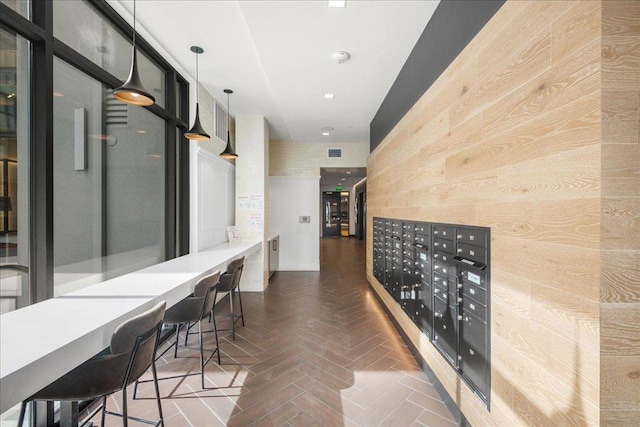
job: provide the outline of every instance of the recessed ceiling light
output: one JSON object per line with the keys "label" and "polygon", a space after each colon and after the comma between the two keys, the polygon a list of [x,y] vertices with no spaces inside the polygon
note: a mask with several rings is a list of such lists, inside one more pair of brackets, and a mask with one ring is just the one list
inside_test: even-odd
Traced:
{"label": "recessed ceiling light", "polygon": [[328,136],[331,134],[328,132],[323,132],[322,135],[324,136]]}
{"label": "recessed ceiling light", "polygon": [[346,6],[346,0],[328,0],[328,7],[341,8],[347,7]]}
{"label": "recessed ceiling light", "polygon": [[137,132],[140,134],[145,134],[148,132],[145,130],[138,130]]}
{"label": "recessed ceiling light", "polygon": [[[9,99],[10,99],[16,96],[16,94],[15,93],[11,93],[7,95],[6,98]],[[325,96],[326,98],[326,95]]]}
{"label": "recessed ceiling light", "polygon": [[345,181],[347,179],[345,178],[341,178],[341,181]]}
{"label": "recessed ceiling light", "polygon": [[351,171],[346,171],[346,174],[351,174]]}
{"label": "recessed ceiling light", "polygon": [[324,96],[325,99],[334,99],[334,96],[336,96],[332,93],[325,93]]}
{"label": "recessed ceiling light", "polygon": [[64,97],[64,94],[59,92],[54,92],[53,95],[55,97]]}

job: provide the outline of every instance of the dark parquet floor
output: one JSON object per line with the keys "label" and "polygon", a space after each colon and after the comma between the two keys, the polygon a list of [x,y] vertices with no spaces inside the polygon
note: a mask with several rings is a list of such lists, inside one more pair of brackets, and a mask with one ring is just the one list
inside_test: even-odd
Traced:
{"label": "dark parquet floor", "polygon": [[[417,426],[448,427],[455,426],[452,416],[427,378],[414,360],[369,288],[365,276],[365,244],[353,238],[321,238],[321,272],[276,272],[265,293],[242,293],[246,326],[238,328],[235,342],[228,331],[221,334],[222,365],[212,362],[206,368],[206,390],[201,389],[199,376],[160,381],[166,427],[251,426]],[[176,360],[170,351],[158,364],[159,376],[166,376],[199,369],[198,352],[182,348]],[[129,401],[130,415],[154,419],[157,413],[151,384],[140,386],[139,399]],[[109,399],[109,409],[119,409],[120,394]],[[121,426],[119,418],[107,417],[107,426]],[[206,334],[205,347],[212,347],[214,334]],[[197,335],[189,342],[197,346]]]}

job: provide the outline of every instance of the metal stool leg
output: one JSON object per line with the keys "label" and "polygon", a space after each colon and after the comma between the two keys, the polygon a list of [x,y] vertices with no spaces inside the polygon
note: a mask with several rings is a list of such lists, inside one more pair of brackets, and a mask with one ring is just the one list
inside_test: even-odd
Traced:
{"label": "metal stool leg", "polygon": [[230,303],[231,320],[232,324],[231,326],[232,332],[232,340],[236,341],[235,340],[235,316],[233,300],[234,300],[234,289],[232,288],[229,293]]}
{"label": "metal stool leg", "polygon": [[122,393],[122,411],[123,423],[123,427],[128,427],[128,418],[127,403],[127,399],[126,384],[123,388]]}
{"label": "metal stool leg", "polygon": [[[105,396],[104,395],[102,404],[103,406],[101,416],[101,426],[105,426],[106,409],[107,401],[107,396]],[[136,385],[137,387],[137,382]]]}
{"label": "metal stool leg", "polygon": [[242,301],[240,288],[238,283],[238,294],[240,310],[240,316],[242,323],[243,328],[245,326],[243,312]]}
{"label": "metal stool leg", "polygon": [[155,360],[151,364],[154,385],[156,396],[156,401],[157,403],[161,426],[164,427],[164,419],[162,409],[159,387],[155,362]]}
{"label": "metal stool leg", "polygon": [[215,319],[215,305],[213,310],[212,308],[211,316],[213,323],[215,337],[217,352],[218,362],[219,366],[221,364],[221,360],[219,344],[217,331],[217,327]]}

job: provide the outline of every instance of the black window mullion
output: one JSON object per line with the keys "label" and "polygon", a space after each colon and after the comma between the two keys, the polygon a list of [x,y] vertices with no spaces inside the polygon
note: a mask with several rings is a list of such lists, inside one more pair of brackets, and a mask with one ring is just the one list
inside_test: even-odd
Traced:
{"label": "black window mullion", "polygon": [[176,128],[173,121],[169,120],[165,122],[165,136],[166,140],[165,149],[165,240],[165,260],[177,257],[176,248],[176,171],[177,167],[176,154]]}
{"label": "black window mullion", "polygon": [[119,79],[103,69],[99,65],[88,59],[81,54],[77,52],[63,42],[57,39],[53,39],[53,51],[54,55],[64,61],[96,80],[110,87],[118,87],[123,83]]}
{"label": "black window mullion", "polygon": [[[165,184],[165,258],[168,259],[176,257],[176,172],[177,168],[176,159],[176,141],[175,120],[165,120]],[[175,107],[175,103],[176,93],[175,88],[176,74],[175,70],[171,69],[165,72],[165,105],[171,115],[176,116]]]}
{"label": "black window mullion", "polygon": [[52,45],[53,33],[52,6],[51,2],[33,2],[33,22],[45,29],[46,37],[42,40],[34,40],[32,46],[32,99],[31,144],[30,150],[31,162],[30,172],[31,176],[31,214],[32,218],[31,231],[31,263],[32,303],[39,302],[53,297],[53,54]]}
{"label": "black window mullion", "polygon": [[[35,23],[30,21],[17,12],[0,2],[0,21],[8,27],[25,38],[34,41],[41,41],[45,39],[45,30]],[[38,7],[35,5],[34,9]]]}
{"label": "black window mullion", "polygon": [[[131,40],[133,35],[133,29],[127,21],[121,16],[104,0],[89,0],[89,2],[107,18],[127,39]],[[155,61],[162,69],[167,70],[173,67],[145,40],[138,34],[136,36],[136,47]]]}
{"label": "black window mullion", "polygon": [[[99,65],[88,59],[81,54],[77,52],[60,40],[54,38],[53,43],[54,55],[96,80],[104,84],[109,87],[114,88],[120,86],[124,82],[103,69]],[[154,103],[153,105],[145,108],[161,118],[165,120],[176,119],[175,115]]]}
{"label": "black window mullion", "polygon": [[190,201],[189,172],[189,142],[184,136],[186,129],[180,128],[180,135],[177,142],[178,146],[179,182],[180,189],[179,194],[178,206],[180,222],[179,225],[179,236],[180,240],[178,257],[189,253],[189,247],[190,241],[189,237],[190,223],[190,209],[189,205]]}
{"label": "black window mullion", "polygon": [[[188,254],[190,241],[189,235],[190,227],[190,210],[189,161],[190,143],[184,136],[188,127],[186,124],[178,127],[180,135],[177,140],[178,170],[179,177],[178,181],[179,189],[178,194],[179,196],[177,208],[179,211],[179,251],[178,256]],[[189,104],[189,92],[188,83],[182,79],[177,79],[181,86],[181,91],[183,95],[180,102],[178,115],[186,118]]]}
{"label": "black window mullion", "polygon": [[[45,1],[32,2],[33,23],[42,29],[42,37],[32,40],[31,95],[30,187],[30,273],[31,303],[40,302],[53,297],[54,284],[53,277],[54,269],[53,248],[54,244],[53,211],[53,45],[53,2]],[[33,421],[37,427],[54,425],[53,403],[39,403],[34,406]]]}

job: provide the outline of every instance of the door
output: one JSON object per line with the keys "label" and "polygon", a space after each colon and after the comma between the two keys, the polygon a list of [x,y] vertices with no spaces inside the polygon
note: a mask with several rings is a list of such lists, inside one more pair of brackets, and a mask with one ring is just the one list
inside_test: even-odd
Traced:
{"label": "door", "polygon": [[361,192],[357,194],[356,203],[356,236],[360,240],[364,240],[366,233],[366,217],[364,208],[365,202],[365,192]]}
{"label": "door", "polygon": [[343,237],[350,237],[350,232],[349,203],[350,203],[348,191],[341,193],[340,216],[341,231],[340,235]]}
{"label": "door", "polygon": [[323,237],[340,237],[341,233],[341,196],[340,192],[323,192]]}

